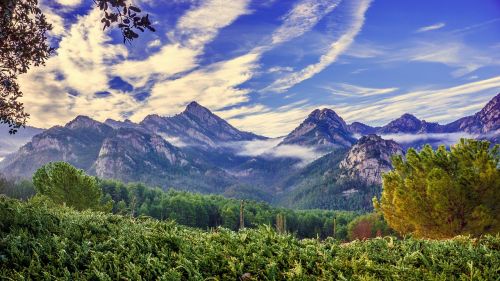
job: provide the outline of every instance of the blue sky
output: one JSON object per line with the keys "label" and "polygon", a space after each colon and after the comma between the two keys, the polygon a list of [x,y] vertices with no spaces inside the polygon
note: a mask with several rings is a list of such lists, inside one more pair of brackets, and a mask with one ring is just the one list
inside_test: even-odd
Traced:
{"label": "blue sky", "polygon": [[30,125],[44,127],[63,124],[82,113],[103,122],[106,118],[140,120],[149,114],[172,115],[181,111],[191,100],[196,100],[239,128],[269,136],[281,136],[292,130],[315,108],[331,107],[348,122],[359,121],[372,125],[381,125],[407,112],[425,120],[445,123],[476,112],[490,99],[500,91],[500,2],[493,0],[390,1],[386,0],[175,0],[133,0],[144,10],[150,13],[158,32],[144,34],[130,46],[122,45],[120,33],[112,30],[103,32],[98,9],[90,9],[91,0],[46,0],[41,2],[42,8],[54,26],[50,39],[58,49],[45,67],[34,68],[20,78],[26,108],[31,114]]}

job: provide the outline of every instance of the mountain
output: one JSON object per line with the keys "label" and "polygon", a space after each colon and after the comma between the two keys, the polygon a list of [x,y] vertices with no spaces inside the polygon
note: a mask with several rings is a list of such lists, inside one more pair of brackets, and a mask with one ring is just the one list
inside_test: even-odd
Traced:
{"label": "mountain", "polygon": [[391,140],[383,140],[380,136],[371,134],[373,135],[364,136],[353,146],[351,148],[343,160],[340,162],[339,167],[342,171],[340,177],[358,178],[369,184],[382,184],[381,174],[392,169],[391,162],[391,157],[394,155],[403,155],[403,151],[400,145]]}
{"label": "mountain", "polygon": [[314,110],[300,125],[284,138],[280,145],[291,144],[295,145],[310,146],[337,147],[350,147],[355,142],[355,138],[353,136],[344,120],[332,110],[327,108],[319,110],[319,109]]}
{"label": "mountain", "polygon": [[36,127],[27,126],[23,128],[19,128],[15,134],[9,134],[9,129],[8,125],[4,124],[0,124],[0,161],[6,156],[11,153],[15,152],[23,145],[29,142],[33,136],[40,133],[44,131],[43,129],[35,128]]}
{"label": "mountain", "polygon": [[31,141],[19,149],[17,153],[10,155],[0,163],[1,172],[8,175],[23,177],[30,177],[41,166],[52,161],[65,161],[94,175],[105,178],[111,178],[129,182],[141,181],[153,185],[168,187],[174,186],[183,189],[209,193],[209,192],[220,193],[228,186],[234,184],[234,178],[221,169],[185,153],[165,140],[161,136],[148,133],[145,129],[134,126],[118,126],[112,127],[85,116],[78,116],[64,126],[55,126],[33,137]]}
{"label": "mountain", "polygon": [[[407,113],[396,119],[381,127],[374,127],[358,122],[354,122],[348,126],[350,132],[354,134],[365,135],[371,134],[386,135],[412,135],[415,137],[398,138],[394,138],[398,141],[406,148],[411,147],[420,147],[428,143],[435,146],[454,143],[460,135],[460,133],[476,135],[478,139],[487,139],[494,143],[500,142],[500,94],[497,94],[494,98],[487,103],[480,111],[473,115],[461,118],[448,124],[443,125],[418,119],[417,117]],[[449,135],[454,133],[455,136]]]}
{"label": "mountain", "polygon": [[21,177],[30,177],[38,167],[52,161],[65,161],[79,168],[87,170],[90,169],[99,152],[102,141],[113,132],[113,128],[85,116],[79,116],[64,126],[55,126],[39,134],[34,136],[30,142],[20,148],[18,152],[8,156],[5,160],[0,163],[0,168],[4,174],[20,176]]}
{"label": "mountain", "polygon": [[[8,155],[0,164],[0,172],[11,177],[31,177],[36,169],[50,161],[65,161],[93,175],[130,182],[144,182],[150,185],[165,188],[174,188],[206,193],[215,193],[237,198],[249,198],[268,201],[288,207],[363,210],[372,209],[371,198],[380,194],[381,185],[380,174],[390,169],[390,155],[403,153],[397,142],[383,139],[384,135],[392,137],[405,148],[409,146],[418,147],[429,142],[435,145],[444,143],[443,136],[469,133],[499,143],[499,94],[479,112],[446,125],[442,125],[421,120],[410,114],[405,114],[381,127],[373,127],[357,122],[347,125],[344,120],[331,109],[315,109],[302,123],[282,140],[272,139],[239,130],[204,107],[194,102],[190,103],[183,112],[171,117],[149,115],[140,123],[108,119],[103,123],[82,115],[63,126],[56,126],[46,130],[41,130],[16,152]],[[356,141],[353,135],[366,135]],[[310,160],[322,156],[309,164],[302,159]]]}
{"label": "mountain", "polygon": [[156,115],[148,115],[140,124],[143,128],[169,139],[175,138],[177,142],[182,145],[201,145],[207,147],[215,147],[224,142],[257,140],[266,138],[252,133],[240,131],[221,118],[211,112],[211,111],[195,102],[191,102],[183,112],[172,117],[163,117]]}
{"label": "mountain", "polygon": [[483,107],[480,111],[473,115],[461,118],[460,119],[449,124],[445,125],[445,132],[459,132],[461,131],[474,134],[500,134],[498,131],[500,128],[500,93],[499,93]]}
{"label": "mountain", "polygon": [[419,119],[413,115],[407,113],[392,121],[386,125],[376,130],[376,133],[381,134],[386,134],[405,133],[409,134],[430,133],[435,133],[441,131],[441,126],[436,123],[429,123],[424,120]]}
{"label": "mountain", "polygon": [[348,129],[351,133],[356,134],[364,135],[371,134],[375,133],[379,127],[372,127],[368,125],[364,124],[360,122],[354,122],[348,125]]}

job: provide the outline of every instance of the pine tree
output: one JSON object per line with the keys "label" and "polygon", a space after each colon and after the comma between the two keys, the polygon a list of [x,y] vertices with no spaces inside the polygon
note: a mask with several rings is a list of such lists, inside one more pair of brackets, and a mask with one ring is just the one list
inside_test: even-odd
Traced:
{"label": "pine tree", "polygon": [[477,236],[488,233],[498,233],[500,229],[500,194],[499,145],[490,148],[490,143],[486,141],[468,140],[462,139],[459,143],[453,146],[448,151],[443,145],[436,150],[427,145],[419,152],[409,149],[406,155],[406,160],[399,156],[395,156],[392,163],[395,170],[383,175],[383,191],[380,201],[374,200],[375,207],[383,213],[385,219],[392,228],[403,234],[412,234],[419,237],[440,238],[452,237],[461,234],[468,234]]}
{"label": "pine tree", "polygon": [[33,182],[37,194],[46,196],[57,204],[64,205],[80,210],[91,209],[98,210],[102,210],[101,200],[102,192],[98,185],[95,177],[86,175],[84,171],[80,170],[65,162],[52,162],[43,166],[36,171],[33,177]]}

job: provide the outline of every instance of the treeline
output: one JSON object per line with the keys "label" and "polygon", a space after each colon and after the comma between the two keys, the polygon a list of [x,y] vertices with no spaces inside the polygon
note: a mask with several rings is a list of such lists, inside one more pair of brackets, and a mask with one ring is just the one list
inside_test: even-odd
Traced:
{"label": "treeline", "polygon": [[[105,194],[103,202],[113,202],[112,212],[118,214],[128,214],[134,216],[147,216],[162,220],[174,220],[180,224],[204,229],[208,229],[220,226],[237,231],[240,227],[240,216],[241,200],[225,198],[219,195],[205,195],[173,190],[164,191],[158,188],[151,188],[139,183],[125,184],[121,182],[112,180],[100,180],[99,184]],[[348,224],[358,216],[358,212],[319,210],[294,210],[274,207],[264,202],[250,201],[244,201],[243,210],[244,227],[254,228],[260,225],[268,225],[278,228],[278,230],[296,234],[300,238],[310,238],[317,237],[321,238],[332,237],[343,240],[348,239]]]}
{"label": "treeline", "polygon": [[[140,183],[131,183],[127,184],[114,180],[97,179],[97,184],[102,191],[103,195],[101,199],[103,205],[109,205],[112,213],[137,217],[146,216],[161,220],[174,220],[178,223],[187,226],[194,227],[206,230],[220,226],[237,231],[240,227],[240,210],[241,200],[231,199],[218,195],[205,195],[170,189],[166,191],[159,188],[153,188]],[[267,203],[249,200],[245,200],[243,208],[244,227],[255,228],[260,225],[268,225],[280,231],[294,234],[300,238],[321,238],[332,237],[342,240],[348,240],[349,236],[348,229],[348,224],[361,214],[357,212],[322,210],[295,210],[275,207]],[[36,193],[32,182],[27,180],[17,181],[8,180],[0,176],[0,193],[12,198],[27,200]]]}

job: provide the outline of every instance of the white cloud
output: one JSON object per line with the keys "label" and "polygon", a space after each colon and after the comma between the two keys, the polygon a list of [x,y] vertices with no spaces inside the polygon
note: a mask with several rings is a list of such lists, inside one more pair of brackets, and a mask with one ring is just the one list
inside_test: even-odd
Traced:
{"label": "white cloud", "polygon": [[248,90],[236,87],[253,76],[253,71],[257,66],[255,63],[255,54],[247,54],[228,61],[223,61],[192,72],[177,79],[160,82],[156,83],[151,91],[151,95],[147,100],[130,118],[134,121],[139,121],[147,115],[153,112],[162,115],[174,114],[180,111],[185,105],[194,100],[207,107],[212,110],[216,110],[248,101]]}
{"label": "white cloud", "polygon": [[148,49],[149,48],[152,48],[157,47],[161,45],[161,41],[160,39],[156,39],[151,41],[147,44]]}
{"label": "white cloud", "polygon": [[260,111],[245,114],[241,114],[236,117],[227,119],[234,126],[243,130],[254,132],[258,134],[270,137],[278,137],[286,135],[302,122],[314,109],[322,107],[327,107],[329,106],[314,105],[310,105],[305,101],[299,101],[301,102],[294,103],[276,108],[267,108]]}
{"label": "white cloud", "polygon": [[323,87],[335,95],[350,96],[372,96],[385,94],[393,92],[399,89],[394,87],[388,88],[373,88],[365,87],[354,85],[343,83],[336,83],[329,86]]}
{"label": "white cloud", "polygon": [[271,44],[274,45],[280,44],[302,35],[313,27],[326,15],[333,11],[337,5],[342,1],[340,0],[306,0],[297,4],[293,8],[284,18],[284,23],[272,34]]}
{"label": "white cloud", "polygon": [[268,69],[267,72],[272,73],[291,72],[295,70],[294,69],[293,67],[288,67],[276,66]]}
{"label": "white cloud", "polygon": [[365,14],[370,4],[371,0],[359,0],[355,6],[352,9],[351,21],[342,33],[342,35],[335,41],[331,43],[329,50],[325,54],[321,56],[318,62],[310,65],[297,72],[285,76],[279,79],[265,89],[268,90],[278,92],[283,92],[297,84],[312,77],[323,70],[331,64],[336,61],[338,56],[344,52],[352,43],[354,41],[354,37],[360,32],[365,20]]}
{"label": "white cloud", "polygon": [[[66,35],[62,37],[55,55],[48,59],[44,67],[33,68],[26,74],[19,77],[21,89],[24,93],[22,100],[31,113],[30,124],[40,127],[45,127],[58,124],[65,123],[79,114],[85,114],[103,120],[107,118],[120,118],[120,112],[132,108],[135,103],[131,97],[125,94],[115,91],[108,97],[100,99],[93,97],[96,92],[108,90],[108,64],[128,52],[123,45],[116,45],[105,44],[110,39],[102,30],[100,22],[100,12],[94,8],[88,15],[78,17],[76,23],[71,26]],[[68,94],[70,91],[73,95]]]}
{"label": "white cloud", "polygon": [[229,146],[238,150],[237,154],[243,156],[277,158],[292,158],[301,160],[301,165],[305,165],[317,159],[325,154],[324,152],[319,152],[314,148],[295,145],[278,145],[282,140],[282,138],[274,138],[276,139],[235,142],[228,144]]}
{"label": "white cloud", "polygon": [[434,30],[440,29],[446,26],[446,24],[442,22],[431,25],[422,27],[415,31],[418,33],[426,32]]}
{"label": "white cloud", "polygon": [[386,55],[387,51],[385,48],[369,43],[361,43],[355,42],[350,46],[348,50],[345,51],[344,55],[356,58],[369,58],[380,57],[384,55]]}
{"label": "white cloud", "polygon": [[453,121],[457,119],[474,113],[478,111],[497,93],[500,86],[500,76],[487,79],[468,83],[448,88],[438,88],[408,92],[392,97],[376,100],[371,99],[358,101],[354,100],[349,104],[336,105],[334,109],[346,120],[350,122],[359,121],[375,125],[382,125],[405,113],[412,113],[418,117],[428,121],[444,123]]}
{"label": "white cloud", "polygon": [[392,134],[382,135],[381,138],[389,140],[393,140],[401,144],[411,143],[418,141],[426,141],[433,142],[437,141],[445,145],[450,145],[455,144],[462,138],[475,138],[478,136],[462,132],[457,133],[442,133],[420,134]]}
{"label": "white cloud", "polygon": [[175,30],[168,35],[174,41],[180,42],[184,45],[192,49],[198,49],[203,47],[208,42],[212,41],[218,33],[220,29],[230,24],[240,16],[251,12],[248,8],[250,0],[234,0],[230,1],[222,0],[206,0],[199,6],[187,12],[179,21]]}
{"label": "white cloud", "polygon": [[73,8],[79,6],[82,2],[82,0],[56,0],[57,3],[63,6],[71,7]]}

